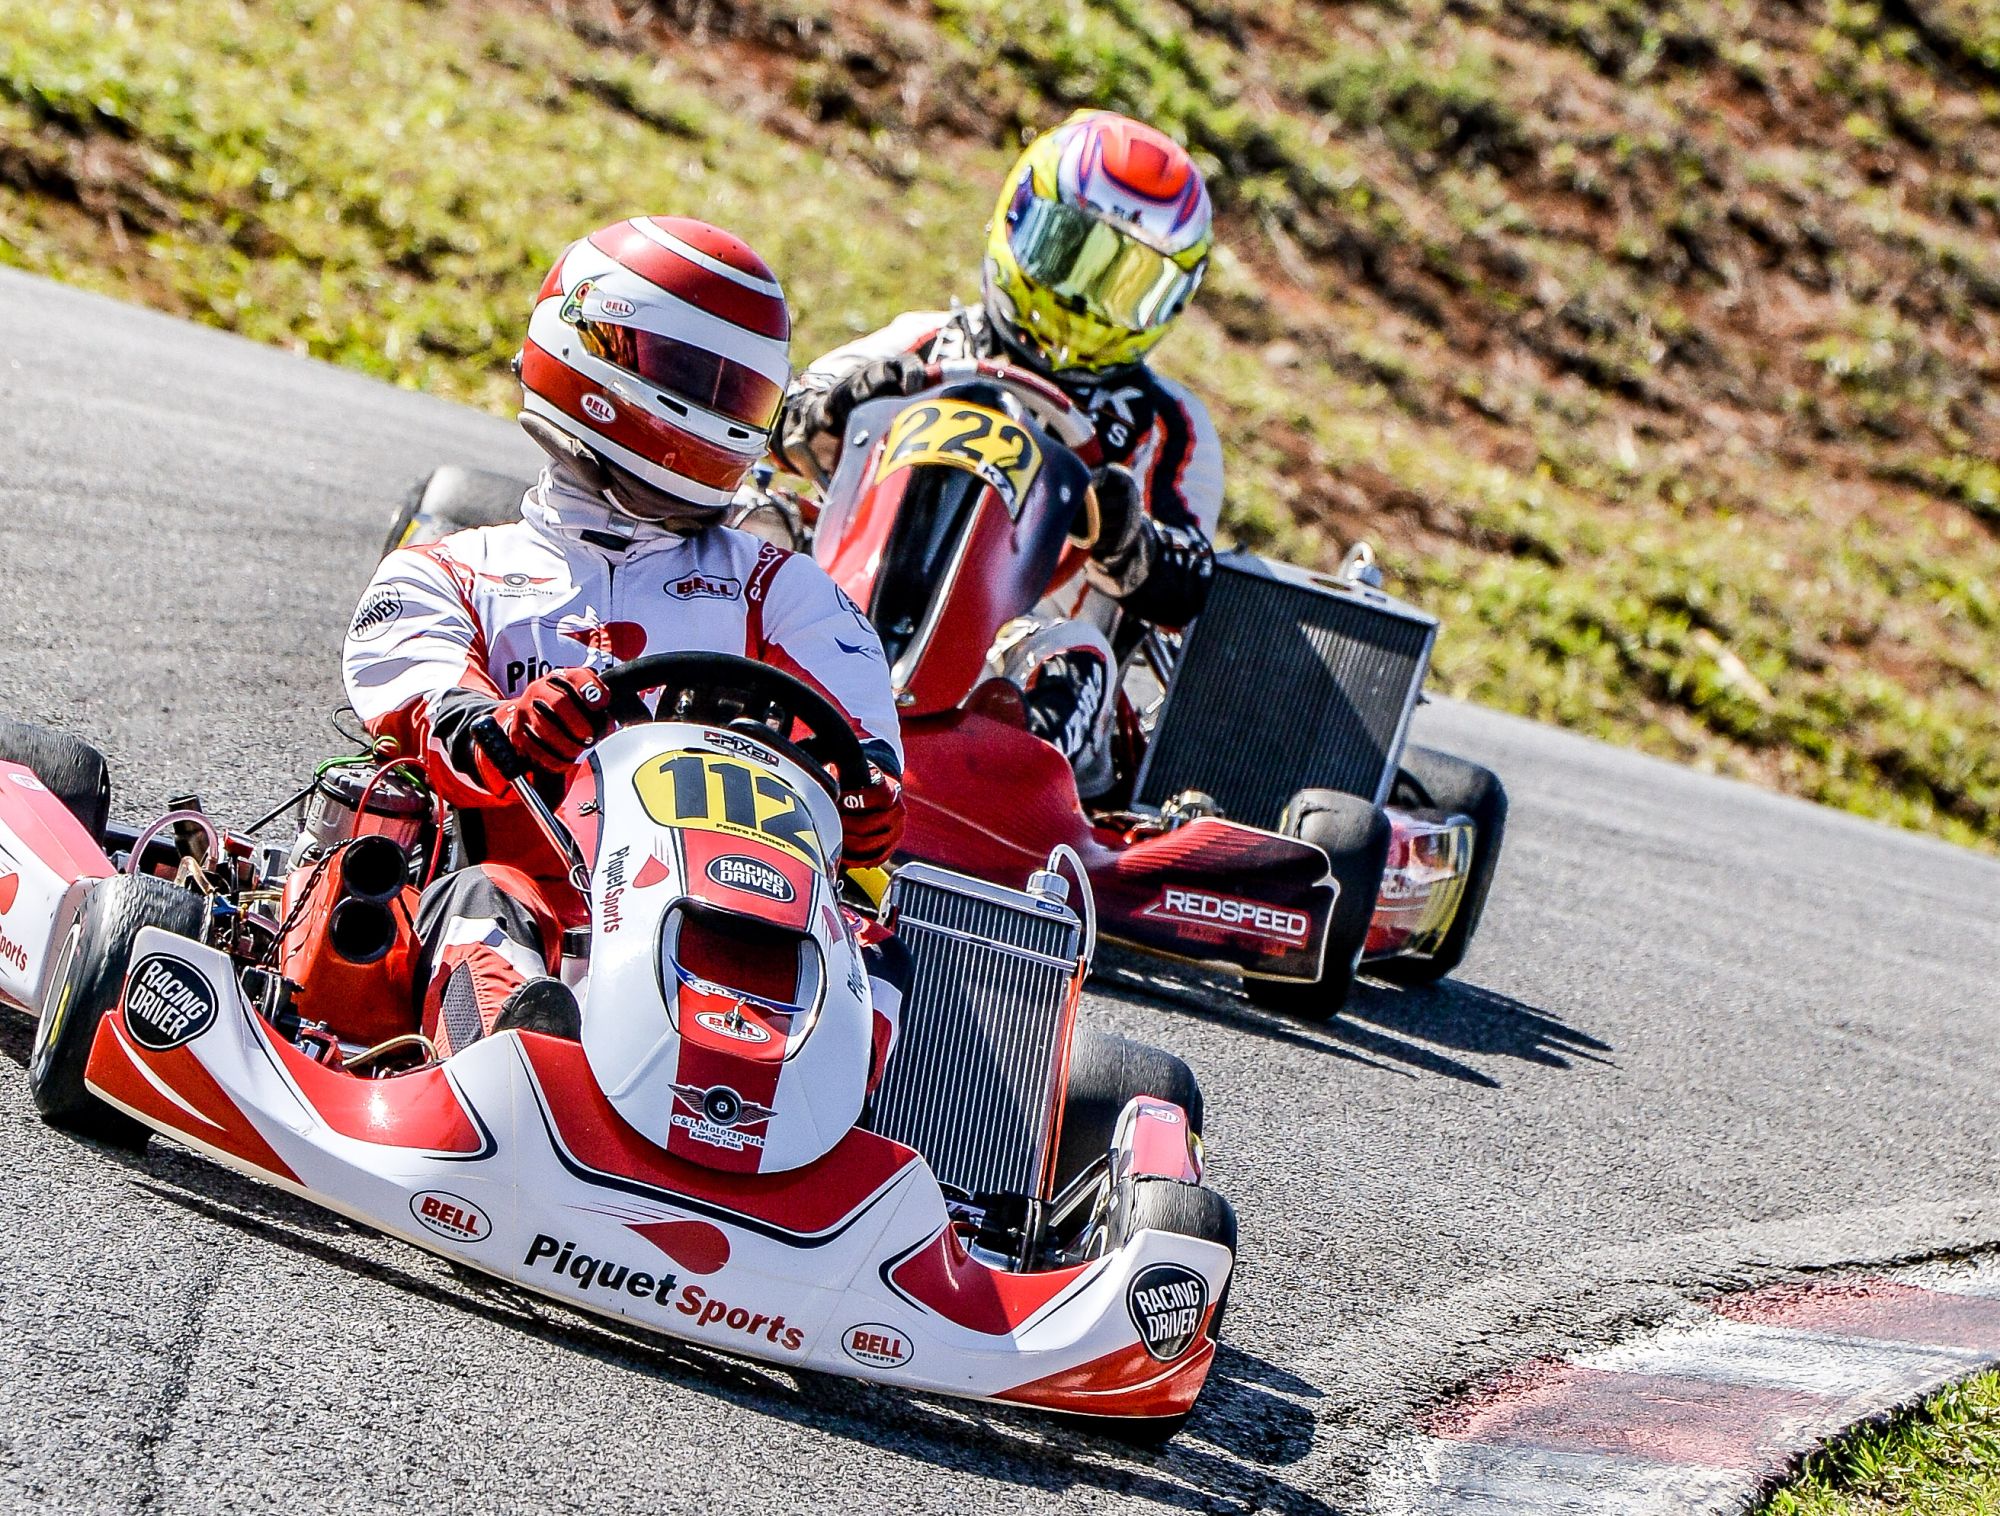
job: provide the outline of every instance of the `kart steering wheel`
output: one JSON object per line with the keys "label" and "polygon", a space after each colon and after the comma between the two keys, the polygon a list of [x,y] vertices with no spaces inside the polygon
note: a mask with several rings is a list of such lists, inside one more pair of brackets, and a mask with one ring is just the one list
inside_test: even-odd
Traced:
{"label": "kart steering wheel", "polygon": [[[870,783],[869,762],[849,721],[827,698],[801,680],[777,668],[744,657],[714,652],[651,653],[619,664],[600,675],[611,694],[611,714],[622,724],[663,720],[711,721],[742,731],[796,761],[825,786],[837,802],[840,792],[859,791]],[[655,688],[663,693],[656,711],[649,711],[639,695]],[[806,727],[807,736],[795,743],[790,735],[794,721]]]}

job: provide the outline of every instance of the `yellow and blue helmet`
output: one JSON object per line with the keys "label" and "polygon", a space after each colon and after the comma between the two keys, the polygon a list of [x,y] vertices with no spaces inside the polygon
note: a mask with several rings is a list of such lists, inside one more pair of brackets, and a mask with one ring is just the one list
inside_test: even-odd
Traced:
{"label": "yellow and blue helmet", "polygon": [[989,231],[983,275],[984,304],[1004,339],[1052,371],[1098,371],[1137,362],[1156,344],[1199,286],[1212,245],[1212,207],[1202,176],[1187,150],[1153,127],[1109,111],[1085,110],[1029,144],[1005,180]]}

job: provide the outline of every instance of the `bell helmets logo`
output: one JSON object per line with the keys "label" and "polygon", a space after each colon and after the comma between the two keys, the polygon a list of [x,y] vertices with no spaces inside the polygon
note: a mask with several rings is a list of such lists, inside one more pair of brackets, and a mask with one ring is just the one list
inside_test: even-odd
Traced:
{"label": "bell helmets logo", "polygon": [[611,424],[617,420],[617,412],[610,402],[600,395],[592,393],[583,395],[581,402],[581,408],[589,418],[603,424]]}
{"label": "bell helmets logo", "polygon": [[1208,1301],[1208,1285],[1202,1276],[1179,1264],[1163,1263],[1149,1266],[1135,1276],[1128,1289],[1128,1313],[1149,1356],[1164,1362],[1177,1359],[1193,1345],[1205,1318]]}
{"label": "bell helmets logo", "polygon": [[776,867],[764,861],[740,855],[723,855],[711,860],[705,871],[711,881],[723,887],[751,893],[779,903],[789,903],[796,898],[796,891],[788,878]]}
{"label": "bell helmets logo", "polygon": [[764,1044],[770,1041],[770,1032],[757,1023],[744,1018],[714,1011],[698,1013],[694,1019],[698,1025],[716,1035],[751,1044]]}
{"label": "bell helmets logo", "polygon": [[414,1218],[429,1231],[448,1240],[464,1242],[481,1242],[492,1233],[490,1222],[481,1210],[471,1202],[448,1192],[427,1189],[413,1196],[409,1205]]}
{"label": "bell helmets logo", "polygon": [[128,976],[124,1005],[125,1023],[132,1037],[142,1048],[163,1052],[182,1046],[208,1029],[216,1018],[218,1002],[214,989],[200,972],[178,959],[154,953],[135,965]]}
{"label": "bell helmets logo", "polygon": [[1262,902],[1185,887],[1170,886],[1140,914],[1175,924],[1222,932],[1291,949],[1304,949],[1309,945],[1312,921],[1307,913]]}
{"label": "bell helmets logo", "polygon": [[601,298],[602,309],[607,316],[620,319],[632,317],[636,312],[636,307],[632,302],[618,296],[606,295]]}
{"label": "bell helmets logo", "polygon": [[712,576],[695,572],[665,586],[668,593],[678,599],[708,598],[729,599],[739,598],[743,590],[740,581],[730,576]]}
{"label": "bell helmets logo", "polygon": [[866,1366],[881,1368],[894,1368],[909,1363],[914,1355],[907,1338],[900,1330],[877,1323],[864,1323],[846,1329],[841,1338],[842,1349],[851,1360]]}

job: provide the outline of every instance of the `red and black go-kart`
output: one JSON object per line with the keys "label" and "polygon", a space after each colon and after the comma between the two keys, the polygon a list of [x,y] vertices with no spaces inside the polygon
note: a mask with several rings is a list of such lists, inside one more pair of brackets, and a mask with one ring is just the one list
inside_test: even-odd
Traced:
{"label": "red and black go-kart", "polygon": [[[1478,924],[1500,851],[1507,802],[1497,776],[1469,761],[1405,743],[1438,624],[1384,593],[1365,549],[1337,576],[1315,574],[1239,552],[1221,554],[1206,611],[1177,635],[1120,625],[1114,601],[1082,588],[1080,551],[1065,540],[1089,477],[1078,455],[1093,427],[1052,384],[999,362],[933,364],[926,393],[871,402],[852,414],[812,532],[812,551],[877,625],[893,668],[909,757],[910,855],[1015,883],[1053,846],[1070,845],[1086,860],[1107,935],[1137,947],[1241,971],[1254,1000],[1319,1019],[1340,1009],[1357,969],[1404,984],[1433,982],[1456,969]],[[1124,659],[1112,790],[1086,807],[1060,754],[1028,733],[1011,687],[992,677],[987,655],[1001,629],[1060,587],[1058,608],[1098,620]]]}
{"label": "red and black go-kart", "polygon": [[[116,1143],[158,1134],[383,1232],[567,1305],[770,1363],[1085,1416],[1131,1441],[1162,1441],[1184,1422],[1210,1370],[1233,1264],[1236,1222],[1225,1200],[1201,1184],[1200,1095],[1186,1066],[1166,1053],[1073,1026],[1093,939],[1086,877],[1044,871],[1015,891],[922,865],[899,874],[876,921],[843,903],[838,788],[866,777],[860,745],[834,707],[797,680],[746,659],[685,653],[636,659],[606,672],[622,724],[588,753],[552,810],[517,773],[515,789],[588,899],[590,925],[565,934],[564,971],[583,1004],[581,1040],[507,1029],[439,1060],[412,1013],[412,904],[448,842],[448,817],[412,770],[365,755],[325,766],[299,798],[300,828],[290,848],[229,833],[189,803],[140,830],[109,826],[104,760],[78,739],[0,720],[0,998],[38,1012],[28,1076],[35,1103],[52,1122]],[[914,968],[892,1056],[860,953],[867,934],[889,932],[908,949]],[[494,727],[495,760],[515,763]]]}
{"label": "red and black go-kart", "polygon": [[[1357,971],[1405,985],[1432,983],[1456,970],[1479,923],[1501,850],[1507,804],[1501,780],[1484,766],[1405,741],[1436,637],[1436,619],[1383,593],[1371,555],[1357,551],[1338,575],[1316,574],[1240,552],[1221,554],[1207,609],[1190,629],[1141,635],[1120,626],[1113,602],[1069,590],[1062,608],[1097,618],[1127,661],[1118,705],[1117,784],[1087,806],[1061,753],[1027,731],[1018,695],[987,663],[1001,627],[1044,602],[1054,584],[1080,585],[1081,553],[1066,542],[1089,473],[1076,454],[1094,435],[1091,422],[1046,380],[998,362],[933,364],[926,393],[866,403],[853,412],[820,507],[769,496],[738,523],[813,553],[876,625],[892,665],[907,752],[905,855],[1018,887],[1058,845],[1074,848],[1089,871],[1107,937],[1147,950],[1239,971],[1255,1001],[1318,1020],[1340,1010]],[[417,488],[392,524],[388,547],[518,516],[522,483],[479,471],[443,467]]]}

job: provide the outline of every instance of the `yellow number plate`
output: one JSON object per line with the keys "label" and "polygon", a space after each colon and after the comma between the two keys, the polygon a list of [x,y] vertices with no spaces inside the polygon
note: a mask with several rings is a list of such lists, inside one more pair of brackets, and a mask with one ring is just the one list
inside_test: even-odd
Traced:
{"label": "yellow number plate", "polygon": [[770,771],[740,761],[697,751],[667,754],[644,765],[634,777],[635,789],[646,812],[658,825],[720,832],[778,847],[818,868],[823,865],[819,845],[808,808],[791,786]]}
{"label": "yellow number plate", "polygon": [[997,411],[964,402],[928,402],[903,411],[889,431],[875,474],[875,483],[900,468],[923,464],[939,464],[975,474],[999,492],[1010,514],[1018,517],[1021,503],[1042,467],[1042,456],[1034,437],[1022,426]]}

